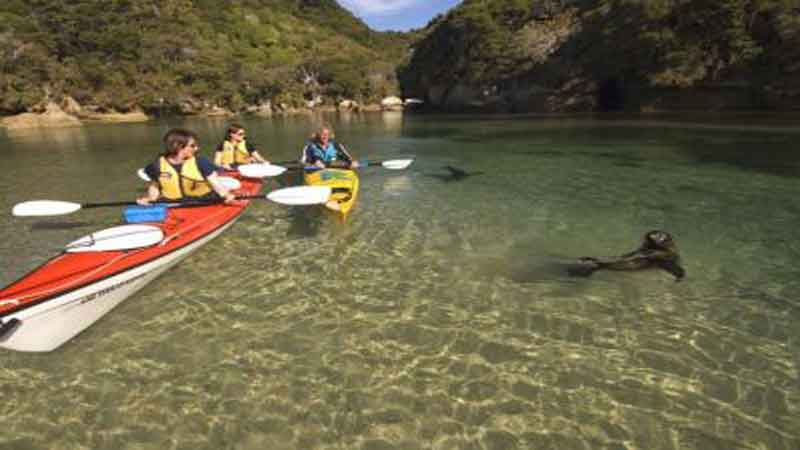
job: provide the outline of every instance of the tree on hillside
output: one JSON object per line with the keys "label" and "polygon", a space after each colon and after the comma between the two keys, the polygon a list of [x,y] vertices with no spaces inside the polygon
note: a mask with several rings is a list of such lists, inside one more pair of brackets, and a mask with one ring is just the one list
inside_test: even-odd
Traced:
{"label": "tree on hillside", "polygon": [[302,86],[295,69],[305,61],[325,56],[314,49],[335,53],[338,58],[325,89],[338,93],[354,93],[367,99],[378,95],[369,82],[357,79],[364,74],[364,61],[381,64],[402,59],[407,43],[402,35],[375,33],[332,0],[240,0],[229,2],[201,0],[75,0],[68,2],[52,0],[6,0],[0,4],[0,41],[6,45],[0,52],[0,100],[0,113],[14,113],[38,107],[43,100],[68,95],[96,108],[126,110],[137,106],[149,109],[176,109],[184,103],[217,105],[239,110],[247,104],[279,99],[300,105]]}

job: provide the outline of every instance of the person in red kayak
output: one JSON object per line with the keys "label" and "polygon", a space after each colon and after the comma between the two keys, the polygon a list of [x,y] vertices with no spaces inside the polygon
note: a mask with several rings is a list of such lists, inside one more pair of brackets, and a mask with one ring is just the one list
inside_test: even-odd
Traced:
{"label": "person in red kayak", "polygon": [[304,164],[321,168],[332,167],[353,169],[359,167],[358,161],[354,161],[352,157],[343,145],[337,143],[333,140],[334,136],[331,127],[327,125],[323,125],[311,137],[304,148],[301,160]]}
{"label": "person in red kayak", "polygon": [[254,163],[269,163],[258,152],[254,146],[246,141],[246,131],[241,125],[233,124],[228,127],[225,140],[218,145],[214,157],[214,163],[219,166],[227,170],[232,170],[238,165]]}
{"label": "person in red kayak", "polygon": [[235,202],[235,196],[217,182],[216,167],[209,161],[203,157],[195,157],[198,148],[197,137],[194,133],[188,130],[175,128],[168,131],[163,138],[164,152],[158,159],[145,167],[145,172],[152,181],[148,183],[147,194],[137,199],[137,204],[146,205],[161,199],[172,200],[221,198],[227,203]]}

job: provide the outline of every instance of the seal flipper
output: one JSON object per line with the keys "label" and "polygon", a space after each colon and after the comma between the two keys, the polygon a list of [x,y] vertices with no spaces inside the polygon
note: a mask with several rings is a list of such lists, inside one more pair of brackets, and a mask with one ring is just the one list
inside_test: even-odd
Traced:
{"label": "seal flipper", "polygon": [[673,260],[668,260],[664,261],[660,261],[657,266],[675,276],[676,281],[681,281],[685,276],[686,272],[684,268],[680,266],[678,262]]}

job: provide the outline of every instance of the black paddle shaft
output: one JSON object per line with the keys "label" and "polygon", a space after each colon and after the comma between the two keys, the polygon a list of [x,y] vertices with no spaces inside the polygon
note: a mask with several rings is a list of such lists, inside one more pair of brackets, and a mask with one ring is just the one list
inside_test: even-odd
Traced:
{"label": "black paddle shaft", "polygon": [[[278,161],[270,164],[285,166],[296,164],[297,166],[288,167],[288,170],[322,170],[324,169],[305,165],[298,161]],[[342,160],[337,160],[330,163],[326,164],[326,168],[349,169],[351,165],[351,162]],[[357,160],[357,161],[361,167],[366,166],[381,166],[384,161],[380,160],[375,161],[371,160]]]}
{"label": "black paddle shaft", "polygon": [[[192,206],[203,206],[224,203],[224,198],[208,198],[210,199],[188,200],[169,200],[163,199],[152,203],[155,204],[166,204],[191,207]],[[112,202],[90,203],[81,204],[81,209],[86,209],[106,207],[131,206],[139,205],[134,201],[119,201],[117,202]],[[254,199],[266,197],[262,194],[257,194],[255,195],[251,195],[235,196],[236,200]]]}
{"label": "black paddle shaft", "polygon": [[89,203],[80,204],[82,209],[86,209],[106,207],[127,206],[137,205],[136,201],[119,201],[117,202],[109,202]]}

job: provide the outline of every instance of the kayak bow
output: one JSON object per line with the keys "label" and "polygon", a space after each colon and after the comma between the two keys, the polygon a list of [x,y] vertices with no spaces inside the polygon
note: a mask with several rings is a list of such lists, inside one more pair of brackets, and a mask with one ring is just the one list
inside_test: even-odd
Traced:
{"label": "kayak bow", "polygon": [[[41,352],[54,350],[94,323],[118,304],[187,256],[220,234],[234,223],[244,211],[250,201],[244,200],[231,205],[213,204],[187,208],[170,208],[165,222],[134,226],[128,225],[103,230],[73,242],[61,253],[12,284],[0,290],[0,347],[21,351]],[[241,188],[234,192],[238,195],[255,195],[262,187],[261,179],[240,178]],[[125,237],[125,233],[136,235],[135,239]]]}
{"label": "kayak bow", "polygon": [[358,175],[354,170],[344,169],[322,169],[320,170],[307,170],[304,175],[305,184],[312,186],[329,186],[332,190],[331,200],[324,205],[329,209],[338,212],[344,219],[354,205],[357,198],[359,186],[359,180]]}

